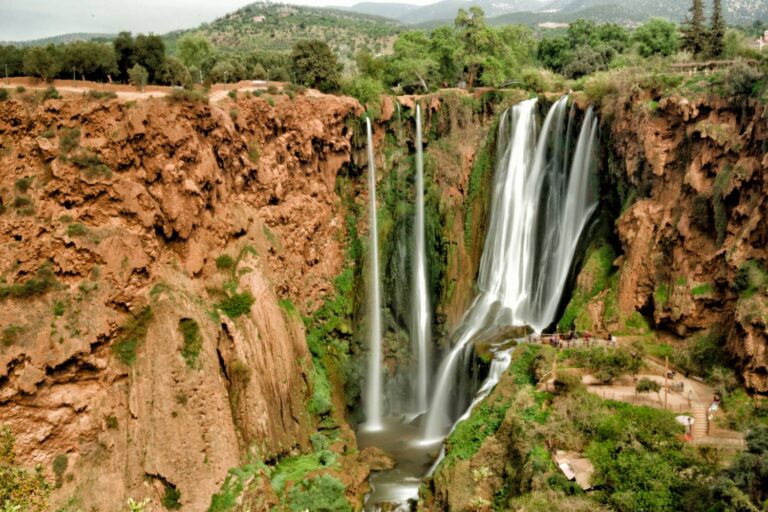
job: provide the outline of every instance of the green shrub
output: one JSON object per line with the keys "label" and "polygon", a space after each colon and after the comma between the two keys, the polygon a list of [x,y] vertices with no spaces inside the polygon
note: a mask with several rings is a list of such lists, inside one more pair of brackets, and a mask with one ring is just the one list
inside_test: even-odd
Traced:
{"label": "green shrub", "polygon": [[149,325],[153,317],[153,313],[150,306],[146,306],[140,311],[134,315],[125,323],[119,327],[115,339],[116,340],[112,345],[112,349],[118,359],[125,364],[130,366],[135,362],[137,349],[140,343],[144,341],[146,337]]}
{"label": "green shrub", "polygon": [[274,85],[269,85],[267,89],[267,93],[273,95],[275,95],[279,93],[279,92],[278,88]]}
{"label": "green shrub", "polygon": [[306,87],[299,85],[291,83],[287,83],[283,88],[286,93],[290,92],[296,95],[300,95],[305,93],[306,91]]}
{"label": "green shrub", "polygon": [[0,101],[4,101],[8,99],[10,95],[8,89],[4,88],[0,88]]}
{"label": "green shrub", "polygon": [[88,230],[83,224],[79,223],[73,223],[68,226],[67,231],[68,236],[73,237],[79,237],[84,236],[88,234]]}
{"label": "green shrub", "polygon": [[21,94],[25,92],[26,92],[26,88],[24,86],[20,85],[16,87],[15,90],[17,94]]}
{"label": "green shrub", "polygon": [[58,99],[62,98],[61,97],[57,90],[53,85],[49,85],[43,93],[43,100]]}
{"label": "green shrub", "polygon": [[63,482],[63,478],[68,466],[68,458],[66,454],[58,454],[54,459],[52,464],[52,468],[56,479],[56,488],[61,487]]}
{"label": "green shrub", "polygon": [[208,103],[208,96],[203,91],[188,89],[175,89],[165,98],[172,103]]}
{"label": "green shrub", "polygon": [[19,341],[19,337],[24,330],[24,326],[12,324],[2,329],[0,333],[0,342],[3,346],[7,347],[13,345]]}
{"label": "green shrub", "polygon": [[65,311],[65,303],[62,301],[56,301],[54,304],[53,313],[55,317],[62,317]]}
{"label": "green shrub", "polygon": [[0,502],[3,512],[44,512],[50,510],[48,506],[48,497],[50,493],[50,486],[46,481],[41,465],[32,472],[15,465],[15,439],[9,427],[5,426],[0,431]]}
{"label": "green shrub", "polygon": [[31,205],[32,201],[30,197],[25,195],[19,195],[14,198],[13,204],[12,202],[13,207],[18,209],[26,206]]}
{"label": "green shrub", "polygon": [[378,80],[365,76],[359,76],[346,81],[342,85],[342,93],[355,98],[362,104],[368,104],[377,108],[380,104],[381,96],[384,92],[384,85]]}
{"label": "green shrub", "polygon": [[17,180],[14,185],[14,188],[18,191],[23,194],[27,192],[31,186],[33,179],[32,177],[25,177]]}
{"label": "green shrub", "polygon": [[81,133],[79,128],[75,128],[71,129],[67,129],[62,132],[59,139],[59,143],[60,153],[65,157],[73,150],[79,146],[80,142]]}
{"label": "green shrub", "polygon": [[723,93],[725,97],[742,96],[755,96],[760,92],[761,78],[760,72],[748,64],[741,61],[734,64],[728,69],[723,85]]}
{"label": "green shrub", "polygon": [[45,294],[57,284],[54,274],[49,265],[45,263],[38,271],[35,277],[31,278],[20,284],[16,283],[8,285],[0,285],[0,301],[10,297],[17,298],[23,298]]}
{"label": "green shrub", "polygon": [[88,99],[98,100],[113,99],[117,99],[117,93],[110,91],[106,91],[90,90],[85,94]]}
{"label": "green shrub", "polygon": [[76,166],[85,171],[86,176],[89,178],[94,178],[100,175],[107,177],[111,176],[111,169],[101,161],[100,157],[89,149],[85,149],[70,157],[69,160]]}
{"label": "green shrub", "polygon": [[224,254],[215,259],[217,269],[222,270],[226,270],[234,268],[234,259],[230,255]]}
{"label": "green shrub", "polygon": [[252,164],[258,164],[260,157],[260,147],[258,141],[254,140],[247,144],[248,157]]}
{"label": "green shrub", "polygon": [[105,421],[107,428],[111,430],[115,430],[118,428],[119,424],[117,417],[113,415],[109,415],[105,417]]}
{"label": "green shrub", "polygon": [[288,501],[291,512],[302,512],[310,510],[314,512],[352,512],[353,508],[345,496],[345,487],[340,481],[328,474],[324,474],[310,480],[301,482],[291,488],[288,494]]}
{"label": "green shrub", "polygon": [[183,338],[183,345],[181,350],[181,354],[189,368],[199,368],[198,357],[202,347],[203,340],[198,323],[194,319],[184,318],[179,321],[179,329]]}
{"label": "green shrub", "polygon": [[165,491],[161,501],[161,503],[166,509],[171,510],[177,510],[181,508],[181,504],[180,502],[181,496],[181,492],[173,485],[169,483],[165,483]]}
{"label": "green shrub", "polygon": [[233,100],[236,100],[237,98],[237,90],[233,89],[234,90],[230,90],[227,94],[227,96]]}
{"label": "green shrub", "polygon": [[251,308],[255,301],[255,300],[250,292],[246,291],[241,293],[236,293],[228,297],[217,304],[217,307],[223,311],[227,316],[233,319],[245,314],[249,313]]}
{"label": "green shrub", "polygon": [[691,290],[691,294],[695,297],[709,295],[714,294],[715,290],[714,286],[710,283],[705,283],[695,286]]}
{"label": "green shrub", "polygon": [[309,378],[312,391],[307,407],[310,413],[319,417],[328,414],[332,411],[333,407],[331,387],[326,371],[323,367],[314,367],[310,372]]}

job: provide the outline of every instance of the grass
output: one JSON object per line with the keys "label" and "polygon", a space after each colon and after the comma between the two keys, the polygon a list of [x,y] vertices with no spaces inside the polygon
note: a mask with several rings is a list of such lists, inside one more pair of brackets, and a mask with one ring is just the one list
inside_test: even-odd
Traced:
{"label": "grass", "polygon": [[149,325],[153,317],[153,313],[150,306],[146,306],[140,311],[131,317],[128,321],[118,328],[115,341],[112,345],[112,349],[118,359],[125,364],[129,366],[133,364],[136,359],[138,346],[145,340]]}
{"label": "grass", "polygon": [[33,181],[33,177],[25,177],[17,180],[14,185],[14,188],[18,191],[23,194],[27,192],[31,186]]}
{"label": "grass", "polygon": [[179,331],[181,332],[183,340],[183,345],[181,350],[181,354],[189,368],[198,369],[199,367],[198,357],[202,347],[203,340],[198,323],[194,319],[185,318],[180,320],[179,325]]}
{"label": "grass", "polygon": [[79,128],[75,128],[71,129],[66,129],[61,132],[59,139],[59,147],[61,155],[66,157],[70,152],[79,147],[80,142],[81,132]]}
{"label": "grass", "polygon": [[182,89],[175,89],[165,98],[172,103],[208,103],[208,97],[206,93],[198,90]]}
{"label": "grass", "polygon": [[118,95],[112,91],[107,91],[89,90],[85,95],[87,99],[97,100],[116,99]]}
{"label": "grass", "polygon": [[605,242],[598,242],[589,248],[585,262],[575,289],[558,325],[559,330],[567,331],[575,327],[581,330],[590,329],[592,325],[587,325],[587,320],[581,318],[588,303],[608,286],[610,277],[613,271],[613,263],[615,256],[613,248]]}
{"label": "grass", "polygon": [[304,480],[309,473],[325,468],[331,468],[338,467],[336,454],[330,451],[324,450],[318,452],[286,458],[280,461],[274,468],[271,479],[272,485],[277,493],[282,493],[287,482],[300,482]]}
{"label": "grass", "polygon": [[165,483],[165,491],[163,496],[161,500],[161,504],[168,510],[176,510],[180,509],[182,505],[180,501],[181,497],[181,492],[173,485],[169,483]]}
{"label": "grass", "polygon": [[21,334],[24,330],[24,326],[12,324],[2,329],[4,330],[0,331],[0,342],[3,346],[7,347],[16,344],[19,340]]}
{"label": "grass", "polygon": [[215,261],[217,269],[221,270],[225,270],[232,269],[235,263],[233,258],[230,255],[224,254],[218,257],[217,257]]}
{"label": "grass", "polygon": [[715,291],[715,287],[710,283],[705,283],[695,286],[691,290],[691,294],[695,297],[705,296],[712,295]]}

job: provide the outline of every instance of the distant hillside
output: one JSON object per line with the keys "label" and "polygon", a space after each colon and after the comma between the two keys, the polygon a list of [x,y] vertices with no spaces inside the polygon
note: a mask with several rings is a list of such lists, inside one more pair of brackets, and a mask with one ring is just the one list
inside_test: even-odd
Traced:
{"label": "distant hillside", "polygon": [[253,50],[290,50],[297,40],[316,39],[325,40],[344,60],[351,60],[356,52],[365,48],[375,53],[384,51],[390,47],[396,35],[403,28],[400,23],[391,19],[337,9],[328,9],[268,3],[254,3],[193,30],[175,32],[165,37],[172,48],[179,36],[190,31],[205,34],[217,47]]}
{"label": "distant hillside", "polygon": [[[476,5],[482,8],[493,24],[520,23],[534,26],[545,22],[566,23],[582,18],[593,20],[597,22],[615,22],[624,25],[636,25],[654,17],[662,17],[675,21],[684,20],[690,5],[689,0],[477,0],[441,0],[441,1],[411,10],[401,11],[396,4],[360,3],[348,9],[360,12],[371,12],[371,6],[376,6],[376,13],[399,20],[404,23],[422,28],[429,28],[452,23],[459,9]],[[757,20],[768,20],[768,0],[722,0],[729,24],[748,25]],[[707,1],[707,8],[711,2]]]}
{"label": "distant hillside", "polygon": [[[561,16],[574,16],[583,11],[595,13],[596,11],[610,7],[616,12],[623,10],[628,10],[627,17],[633,18],[633,21],[641,22],[653,17],[663,17],[676,21],[684,20],[690,6],[690,0],[554,0],[545,5],[543,9],[549,11],[556,11]],[[726,18],[730,23],[739,24],[750,24],[757,19],[768,19],[768,0],[723,0],[723,6],[726,12]],[[712,2],[706,1],[705,4],[709,9]]]}
{"label": "distant hillside", "polygon": [[472,6],[478,6],[482,8],[488,18],[521,11],[534,11],[540,9],[543,4],[540,0],[443,0],[439,2],[421,7],[408,13],[404,16],[398,16],[399,20],[405,23],[414,24],[438,20],[453,20],[460,8],[467,9]]}
{"label": "distant hillside", "polygon": [[391,19],[397,19],[402,21],[406,19],[408,14],[420,8],[419,5],[400,3],[374,2],[361,2],[349,7],[340,7],[339,9],[346,11],[350,11],[363,14],[385,17]]}
{"label": "distant hillside", "polygon": [[101,40],[110,41],[115,38],[116,34],[92,33],[71,33],[45,38],[26,41],[0,42],[0,44],[8,44],[22,47],[35,46],[44,46],[50,44],[60,44],[78,41]]}

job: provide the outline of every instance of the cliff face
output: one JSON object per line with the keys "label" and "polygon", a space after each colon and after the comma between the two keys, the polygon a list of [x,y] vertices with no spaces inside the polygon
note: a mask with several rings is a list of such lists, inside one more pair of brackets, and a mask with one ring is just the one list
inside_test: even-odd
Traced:
{"label": "cliff face", "polygon": [[123,103],[73,99],[48,101],[40,105],[8,100],[0,109],[0,244],[4,258],[0,262],[0,323],[3,345],[0,360],[0,423],[9,425],[16,436],[18,462],[50,468],[56,455],[67,455],[68,469],[53,502],[75,497],[87,509],[118,510],[128,497],[159,499],[170,486],[180,491],[185,510],[205,510],[229,468],[239,465],[248,453],[267,460],[307,445],[318,420],[306,407],[314,388],[312,363],[298,312],[308,315],[330,291],[344,264],[344,216],[335,188],[337,173],[350,161],[352,134],[345,121],[362,110],[352,99],[320,95],[277,98],[276,106],[252,96],[214,105],[153,100]]}
{"label": "cliff face", "polygon": [[[717,331],[739,367],[747,387],[759,392],[768,392],[768,312],[766,304],[767,223],[766,183],[768,126],[765,107],[757,101],[700,96],[689,100],[678,95],[662,98],[640,91],[604,106],[605,149],[609,155],[604,180],[609,194],[621,201],[621,213],[614,224],[623,254],[618,259],[619,274],[615,289],[604,292],[589,308],[593,327],[621,331],[623,321],[637,311],[642,313],[655,328],[683,339],[703,330]],[[613,301],[615,308],[605,306]]]}

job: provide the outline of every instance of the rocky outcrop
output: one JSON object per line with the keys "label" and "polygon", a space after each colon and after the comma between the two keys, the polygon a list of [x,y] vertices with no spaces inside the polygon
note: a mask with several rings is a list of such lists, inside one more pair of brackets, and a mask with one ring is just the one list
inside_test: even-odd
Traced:
{"label": "rocky outcrop", "polygon": [[[640,311],[655,329],[668,332],[681,339],[699,331],[715,328],[724,331],[727,350],[737,361],[746,386],[756,392],[768,393],[768,366],[765,298],[766,292],[765,268],[768,263],[766,220],[768,214],[765,145],[768,135],[765,107],[756,100],[699,95],[688,99],[677,94],[664,98],[640,89],[621,99],[609,100],[603,121],[607,168],[604,172],[604,198],[615,197],[613,207],[619,217],[615,224],[621,252],[617,286],[589,304],[594,329],[623,330],[622,320]],[[618,310],[606,315],[605,309]],[[610,302],[617,307],[603,307]]]}
{"label": "rocky outcrop", "polygon": [[[362,112],[355,100],[319,95],[262,99],[242,96],[213,105],[153,99],[140,102],[51,100],[39,105],[8,100],[0,109],[0,243],[4,257],[0,264],[0,328],[4,344],[0,358],[0,423],[8,424],[16,435],[18,461],[50,468],[56,455],[66,455],[69,467],[52,501],[60,504],[75,496],[86,509],[119,510],[128,497],[160,500],[169,487],[178,490],[185,510],[205,510],[230,468],[239,465],[248,454],[267,460],[307,447],[317,420],[307,409],[312,363],[299,313],[310,314],[330,291],[344,264],[344,214],[335,188],[337,175],[351,159],[349,118]],[[239,310],[220,306],[232,298],[246,297],[248,291],[254,303],[233,303]]]}

